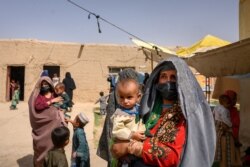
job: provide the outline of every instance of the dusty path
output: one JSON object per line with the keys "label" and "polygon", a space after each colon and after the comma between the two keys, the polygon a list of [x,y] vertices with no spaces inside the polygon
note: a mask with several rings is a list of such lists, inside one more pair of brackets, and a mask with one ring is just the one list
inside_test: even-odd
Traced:
{"label": "dusty path", "polygon": [[[9,103],[0,103],[0,134],[1,132],[0,139],[0,167],[32,167],[32,156],[33,152],[32,145],[31,129],[29,119],[28,106],[26,102],[22,102],[17,106],[18,110],[9,110]],[[93,167],[106,167],[107,163],[96,155],[96,149],[94,145],[94,137],[93,133],[94,123],[94,118],[93,109],[94,105],[91,103],[76,103],[74,106],[72,115],[74,119],[74,117],[77,113],[82,112],[86,113],[90,120],[90,123],[86,126],[85,130],[90,149],[90,153],[91,165]],[[65,148],[67,157],[70,163],[71,144],[72,146],[71,140],[69,145]],[[72,125],[68,125],[71,132],[71,138],[72,140]]]}

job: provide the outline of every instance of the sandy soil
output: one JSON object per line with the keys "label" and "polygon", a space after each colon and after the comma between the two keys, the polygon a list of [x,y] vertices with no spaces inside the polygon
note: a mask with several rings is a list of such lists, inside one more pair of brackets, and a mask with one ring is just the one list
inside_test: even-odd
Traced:
{"label": "sandy soil", "polygon": [[[0,167],[33,167],[32,163],[33,153],[32,144],[31,129],[29,119],[28,105],[27,102],[22,102],[17,106],[18,110],[9,110],[10,103],[0,103],[0,133],[1,131],[0,140]],[[94,146],[94,114],[93,112],[94,104],[90,103],[76,103],[73,108],[72,115],[73,119],[77,113],[82,112],[86,113],[90,120],[90,123],[86,126],[85,130],[90,149],[91,166],[96,167],[106,167],[107,163],[96,155],[96,146]],[[69,164],[70,160],[71,148],[72,144],[70,140],[70,142],[65,149]],[[69,125],[69,129],[71,130],[71,138],[72,140],[72,127],[73,126]]]}

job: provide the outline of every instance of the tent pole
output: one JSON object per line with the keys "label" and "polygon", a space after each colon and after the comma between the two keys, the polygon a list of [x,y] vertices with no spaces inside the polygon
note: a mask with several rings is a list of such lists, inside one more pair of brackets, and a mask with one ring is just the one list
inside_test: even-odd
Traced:
{"label": "tent pole", "polygon": [[153,55],[151,51],[151,71],[153,71]]}
{"label": "tent pole", "polygon": [[206,77],[205,81],[206,79],[206,84],[205,89],[207,102],[210,104],[210,91],[211,93],[210,86],[210,77]]}

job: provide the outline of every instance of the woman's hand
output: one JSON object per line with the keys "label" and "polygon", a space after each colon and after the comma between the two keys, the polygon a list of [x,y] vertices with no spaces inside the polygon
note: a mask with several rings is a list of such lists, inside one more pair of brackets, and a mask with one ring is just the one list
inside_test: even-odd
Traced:
{"label": "woman's hand", "polygon": [[111,151],[112,155],[116,158],[119,158],[124,156],[128,154],[128,150],[129,142],[127,141],[119,141],[115,143],[111,146]]}
{"label": "woman's hand", "polygon": [[130,141],[128,148],[128,153],[131,154],[132,154],[138,157],[141,157],[143,146],[143,142],[137,141],[133,140],[135,141]]}
{"label": "woman's hand", "polygon": [[75,125],[75,121],[68,118],[65,118],[65,122],[68,123],[70,122],[72,125],[73,127]]}
{"label": "woman's hand", "polygon": [[74,158],[75,159],[77,155],[77,153],[75,152],[72,153],[72,158]]}

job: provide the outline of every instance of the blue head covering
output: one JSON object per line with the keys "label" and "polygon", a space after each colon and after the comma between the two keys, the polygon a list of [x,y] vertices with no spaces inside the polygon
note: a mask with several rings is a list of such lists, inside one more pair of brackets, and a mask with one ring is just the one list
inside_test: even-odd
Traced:
{"label": "blue head covering", "polygon": [[42,72],[40,77],[47,76],[48,78],[49,75],[48,70],[43,70],[43,72]]}

